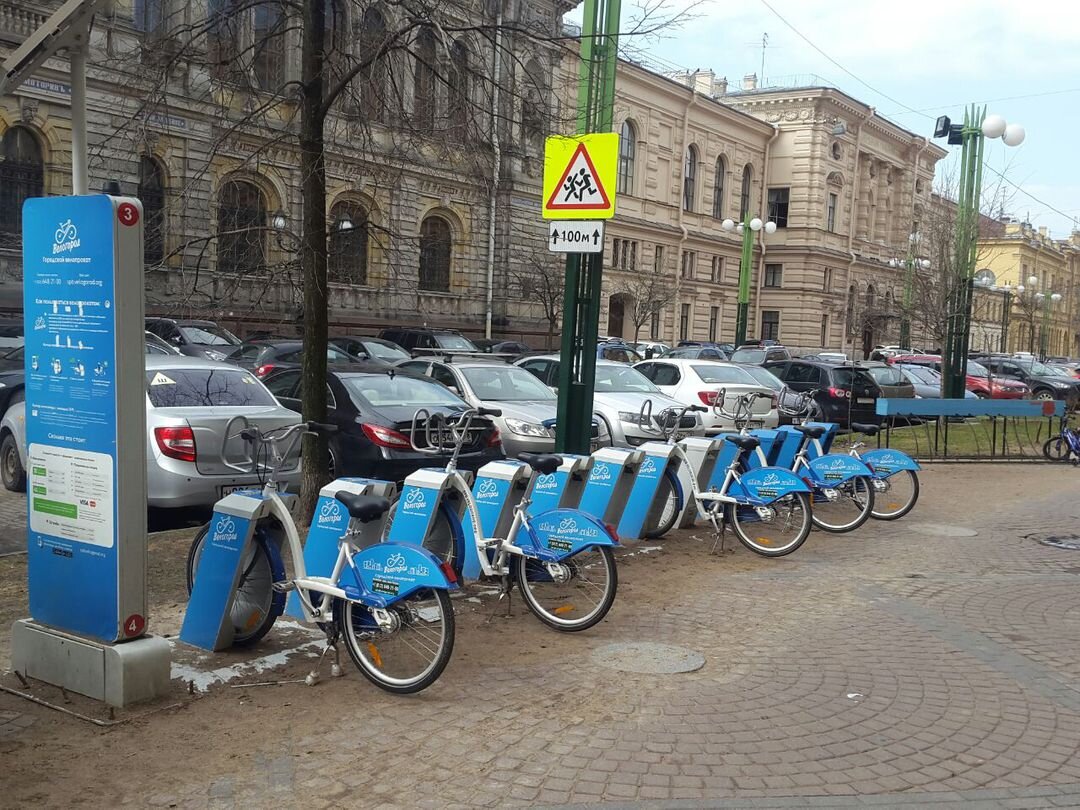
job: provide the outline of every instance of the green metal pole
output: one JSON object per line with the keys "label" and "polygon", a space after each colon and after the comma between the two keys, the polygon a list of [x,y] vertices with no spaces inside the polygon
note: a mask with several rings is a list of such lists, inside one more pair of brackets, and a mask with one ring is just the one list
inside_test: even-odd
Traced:
{"label": "green metal pole", "polygon": [[910,349],[911,343],[910,336],[911,328],[910,315],[912,306],[913,290],[913,277],[915,266],[915,261],[912,250],[909,246],[909,252],[905,266],[905,276],[903,293],[899,343],[902,349]]}
{"label": "green metal pole", "polygon": [[1049,294],[1044,294],[1044,307],[1041,331],[1040,334],[1040,359],[1044,361],[1048,355],[1050,306],[1051,302]]}
{"label": "green metal pole", "polygon": [[1008,340],[1009,322],[1011,313],[1012,297],[1011,291],[1007,289],[1004,294],[1002,317],[1002,327],[999,350],[1002,353],[1008,353]]}
{"label": "green metal pole", "polygon": [[751,215],[747,212],[742,223],[743,241],[740,268],[737,304],[737,313],[734,344],[737,348],[746,342],[751,283],[751,271],[754,233],[750,227]]}

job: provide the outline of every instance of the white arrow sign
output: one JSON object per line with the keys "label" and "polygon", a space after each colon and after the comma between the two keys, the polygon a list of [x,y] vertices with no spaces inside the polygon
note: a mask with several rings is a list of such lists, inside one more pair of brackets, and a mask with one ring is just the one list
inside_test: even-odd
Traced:
{"label": "white arrow sign", "polygon": [[548,247],[550,251],[569,253],[601,253],[604,246],[604,221],[563,221],[550,221],[549,228]]}

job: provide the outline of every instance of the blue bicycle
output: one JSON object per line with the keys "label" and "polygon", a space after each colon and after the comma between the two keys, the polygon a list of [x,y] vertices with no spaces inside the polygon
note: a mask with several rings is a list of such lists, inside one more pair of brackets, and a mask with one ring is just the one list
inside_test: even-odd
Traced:
{"label": "blue bicycle", "polygon": [[1044,444],[1042,450],[1044,457],[1051,461],[1070,461],[1075,466],[1080,465],[1080,430],[1068,427],[1067,420],[1063,419],[1060,434],[1049,438]]}

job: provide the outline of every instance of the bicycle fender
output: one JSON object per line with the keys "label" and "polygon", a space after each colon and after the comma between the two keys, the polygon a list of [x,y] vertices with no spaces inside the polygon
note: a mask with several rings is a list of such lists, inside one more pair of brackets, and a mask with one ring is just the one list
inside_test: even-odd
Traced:
{"label": "bicycle fender", "polygon": [[815,483],[827,486],[832,486],[843,483],[857,477],[873,478],[873,472],[869,466],[861,460],[851,456],[839,454],[828,454],[819,457],[809,462],[808,467],[812,478]]}
{"label": "bicycle fender", "polygon": [[922,469],[919,463],[901,451],[886,448],[878,449],[862,453],[862,459],[871,469],[876,478],[887,478],[903,470],[917,471]]}
{"label": "bicycle fender", "polygon": [[811,489],[805,481],[791,471],[776,467],[762,467],[740,476],[740,480],[732,482],[728,493],[734,497],[763,504],[767,504],[793,493],[810,493]]}
{"label": "bicycle fender", "polygon": [[546,561],[561,561],[585,549],[600,546],[617,547],[618,543],[603,523],[594,517],[578,510],[562,508],[548,511],[532,519],[530,526],[532,545],[537,558]]}
{"label": "bicycle fender", "polygon": [[[444,571],[438,558],[423,548],[409,544],[385,542],[372,545],[354,554],[352,558],[355,567],[346,568],[341,575],[341,585],[350,597],[360,598],[364,595],[376,595],[387,605],[405,598],[419,590],[430,588],[449,590],[458,588],[456,582],[451,582]],[[352,581],[354,571],[359,580],[359,587]],[[357,590],[355,597],[349,586]]]}

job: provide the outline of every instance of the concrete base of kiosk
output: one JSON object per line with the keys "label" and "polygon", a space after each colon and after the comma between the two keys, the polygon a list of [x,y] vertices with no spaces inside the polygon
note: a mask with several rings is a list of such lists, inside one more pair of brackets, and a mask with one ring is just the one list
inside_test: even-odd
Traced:
{"label": "concrete base of kiosk", "polygon": [[29,618],[13,622],[11,641],[11,667],[25,677],[36,679],[121,708],[167,695],[170,688],[170,645],[163,637],[147,636],[127,642],[109,645],[72,635],[37,623]]}

